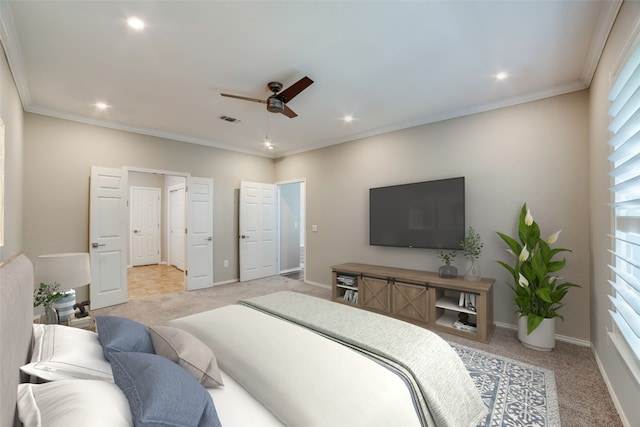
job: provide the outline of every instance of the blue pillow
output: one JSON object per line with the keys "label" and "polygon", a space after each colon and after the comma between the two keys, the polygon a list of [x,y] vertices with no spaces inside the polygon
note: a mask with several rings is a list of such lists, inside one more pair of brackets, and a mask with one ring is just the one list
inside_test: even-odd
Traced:
{"label": "blue pillow", "polygon": [[102,347],[105,358],[111,362],[110,354],[114,352],[132,352],[155,353],[148,327],[133,320],[121,317],[113,316],[97,316],[95,320],[98,334],[98,339]]}
{"label": "blue pillow", "polygon": [[207,390],[192,377],[184,368],[164,357],[154,354],[121,352],[112,354],[112,368],[115,382],[122,390],[129,402],[133,421],[136,427],[162,427],[166,426],[197,427],[217,427],[221,426],[213,401]]}

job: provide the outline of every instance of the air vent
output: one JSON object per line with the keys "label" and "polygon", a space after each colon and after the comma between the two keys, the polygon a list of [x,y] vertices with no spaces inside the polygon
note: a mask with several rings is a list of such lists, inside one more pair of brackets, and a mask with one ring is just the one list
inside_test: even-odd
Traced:
{"label": "air vent", "polygon": [[221,120],[226,121],[232,123],[239,123],[242,121],[236,118],[224,115],[223,115],[219,117]]}

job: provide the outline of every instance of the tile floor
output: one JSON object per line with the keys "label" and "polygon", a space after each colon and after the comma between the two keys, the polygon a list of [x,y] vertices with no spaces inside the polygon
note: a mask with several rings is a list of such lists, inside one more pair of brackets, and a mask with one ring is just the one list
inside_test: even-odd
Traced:
{"label": "tile floor", "polygon": [[127,272],[128,276],[128,294],[129,300],[137,299],[157,295],[176,293],[184,290],[184,272],[175,267],[164,264],[140,266],[129,268]]}

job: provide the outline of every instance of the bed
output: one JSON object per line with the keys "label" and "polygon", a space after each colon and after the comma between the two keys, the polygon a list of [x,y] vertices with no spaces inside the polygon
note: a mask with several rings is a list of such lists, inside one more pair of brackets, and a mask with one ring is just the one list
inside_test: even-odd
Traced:
{"label": "bed", "polygon": [[[431,332],[397,320],[327,301],[291,292],[277,293],[170,321],[168,325],[156,326],[141,325],[125,318],[97,317],[98,333],[60,326],[32,325],[31,293],[33,288],[33,273],[30,261],[22,255],[0,267],[0,319],[2,390],[2,426],[20,425],[17,408],[26,425],[35,425],[35,418],[51,411],[56,421],[42,422],[43,427],[65,425],[61,413],[70,420],[104,418],[105,426],[143,425],[146,419],[163,426],[165,416],[181,420],[178,425],[271,426],[475,426],[485,417],[487,410],[463,364],[449,345]],[[62,347],[55,349],[56,358],[45,358],[41,355],[59,343],[67,335],[82,340],[81,344],[74,341],[67,361],[61,362]],[[180,401],[170,414],[157,414]]]}

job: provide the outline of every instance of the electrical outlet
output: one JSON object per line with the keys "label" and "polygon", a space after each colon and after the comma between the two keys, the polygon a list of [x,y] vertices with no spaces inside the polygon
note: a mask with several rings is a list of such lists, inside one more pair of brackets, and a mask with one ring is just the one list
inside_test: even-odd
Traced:
{"label": "electrical outlet", "polygon": [[224,267],[227,268],[229,267],[229,262],[228,260],[224,260]]}

